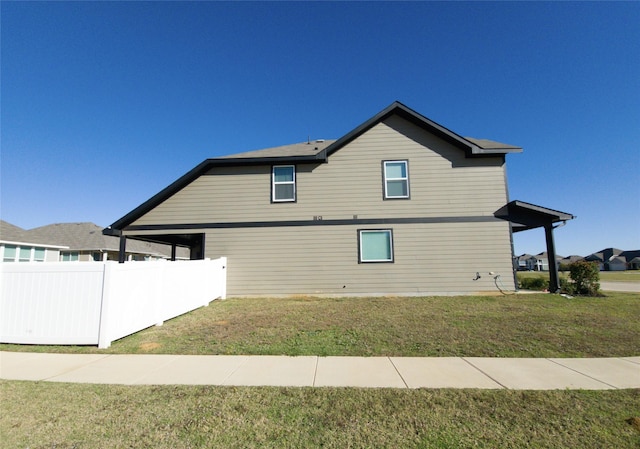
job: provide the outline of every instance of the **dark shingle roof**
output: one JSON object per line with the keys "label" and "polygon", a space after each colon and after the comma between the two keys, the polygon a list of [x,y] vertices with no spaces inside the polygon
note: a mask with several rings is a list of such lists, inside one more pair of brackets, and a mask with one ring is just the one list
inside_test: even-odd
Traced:
{"label": "dark shingle roof", "polygon": [[261,158],[284,157],[309,156],[315,156],[331,144],[336,140],[327,140],[322,139],[308,142],[293,144],[270,148],[246,152],[224,156],[218,159],[228,159]]}
{"label": "dark shingle roof", "polygon": [[486,139],[480,139],[469,137],[465,137],[465,139],[475,144],[481,148],[487,150],[521,150],[521,148],[517,146],[509,144],[494,141]]}

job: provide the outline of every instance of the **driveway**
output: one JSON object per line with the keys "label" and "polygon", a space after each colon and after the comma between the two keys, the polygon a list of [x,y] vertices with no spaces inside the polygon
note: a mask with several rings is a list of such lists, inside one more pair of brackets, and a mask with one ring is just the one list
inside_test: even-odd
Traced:
{"label": "driveway", "polygon": [[601,290],[606,291],[631,292],[640,292],[640,282],[600,282],[600,286]]}

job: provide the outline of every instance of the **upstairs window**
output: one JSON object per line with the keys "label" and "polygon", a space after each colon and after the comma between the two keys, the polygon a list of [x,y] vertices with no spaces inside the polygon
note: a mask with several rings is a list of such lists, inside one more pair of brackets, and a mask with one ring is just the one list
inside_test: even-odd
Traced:
{"label": "upstairs window", "polygon": [[405,161],[383,161],[384,189],[384,199],[409,199],[409,193],[408,161],[404,160]]}
{"label": "upstairs window", "polygon": [[272,170],[272,202],[292,202],[296,200],[295,170],[295,166],[290,165],[288,166],[274,166]]}

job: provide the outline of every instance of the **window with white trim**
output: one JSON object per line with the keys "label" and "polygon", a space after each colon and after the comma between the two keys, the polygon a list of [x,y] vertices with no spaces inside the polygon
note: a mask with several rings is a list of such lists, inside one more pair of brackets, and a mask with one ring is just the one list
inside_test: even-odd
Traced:
{"label": "window with white trim", "polygon": [[292,202],[296,200],[296,190],[295,169],[295,165],[290,165],[286,166],[273,166],[272,171],[272,202]]}
{"label": "window with white trim", "polygon": [[6,262],[15,262],[17,253],[17,246],[13,245],[6,245],[4,246],[3,257],[3,261]]}
{"label": "window with white trim", "polygon": [[36,247],[34,250],[34,256],[33,260],[37,262],[44,262],[46,258],[46,249],[44,248],[40,248]]}
{"label": "window with white trim", "polygon": [[20,247],[19,250],[19,262],[30,262],[31,260],[31,247]]}
{"label": "window with white trim", "polygon": [[79,253],[77,252],[61,252],[60,257],[61,257],[61,261],[78,261],[79,259]]}
{"label": "window with white trim", "polygon": [[390,263],[394,262],[393,245],[393,234],[391,229],[383,229],[379,230],[359,230],[359,263],[376,263],[385,262]]}
{"label": "window with white trim", "polygon": [[400,160],[398,161],[383,161],[384,191],[384,199],[406,199],[410,198],[409,189],[408,160]]}

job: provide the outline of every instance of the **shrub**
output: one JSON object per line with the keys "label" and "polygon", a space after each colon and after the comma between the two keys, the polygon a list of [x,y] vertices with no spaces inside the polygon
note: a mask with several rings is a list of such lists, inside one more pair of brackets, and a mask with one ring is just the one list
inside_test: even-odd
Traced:
{"label": "shrub", "polygon": [[558,267],[558,271],[563,272],[563,273],[569,271],[570,269],[570,264],[564,263],[560,263]]}
{"label": "shrub", "polygon": [[599,271],[599,265],[595,262],[579,261],[570,264],[569,268],[574,294],[588,296],[600,296]]}
{"label": "shrub", "polygon": [[527,290],[544,291],[548,289],[549,285],[549,281],[545,277],[539,276],[534,277],[519,278],[519,288]]}

